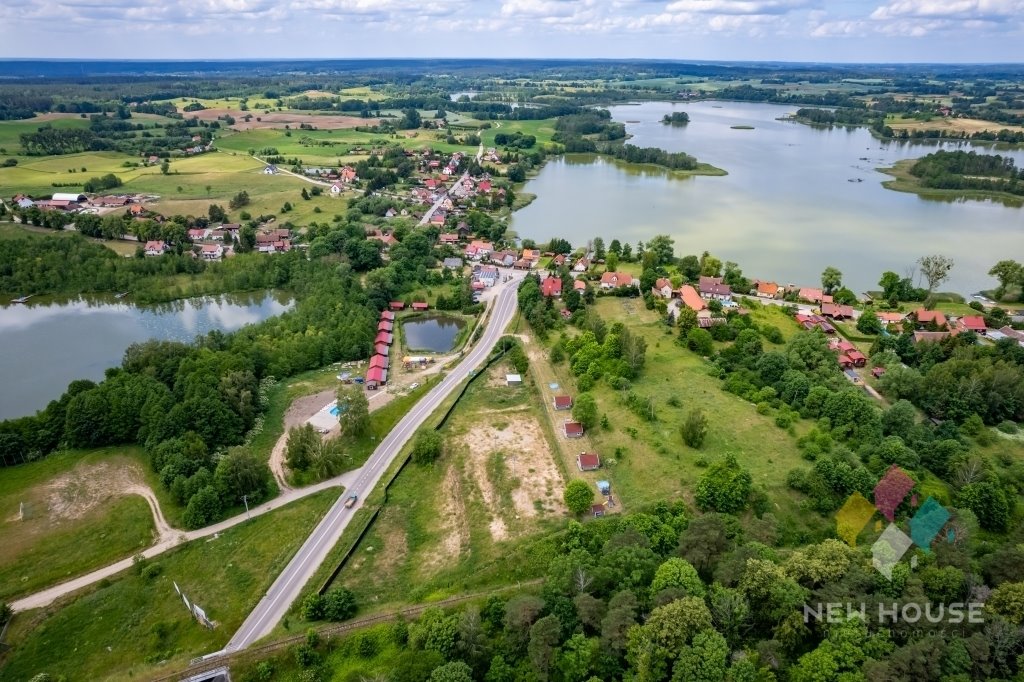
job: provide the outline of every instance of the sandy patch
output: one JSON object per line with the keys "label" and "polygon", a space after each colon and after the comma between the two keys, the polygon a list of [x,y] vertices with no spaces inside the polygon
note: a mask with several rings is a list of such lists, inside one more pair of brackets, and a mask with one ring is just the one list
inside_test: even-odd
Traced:
{"label": "sandy patch", "polygon": [[972,133],[985,131],[996,132],[1006,129],[1015,132],[1024,131],[1022,127],[997,123],[978,119],[958,118],[937,118],[927,121],[913,121],[891,122],[887,123],[894,129],[923,130],[945,130]]}
{"label": "sandy patch", "polygon": [[564,482],[538,420],[526,410],[504,411],[483,423],[474,424],[458,441],[467,451],[467,467],[492,517],[490,525],[492,537],[497,541],[510,535],[509,526],[518,530],[525,530],[519,521],[547,514],[562,514],[566,512],[562,499]]}
{"label": "sandy patch", "polygon": [[[262,111],[251,111],[245,112],[235,109],[212,108],[194,112],[186,112],[186,116],[190,114],[204,121],[212,121],[224,116],[230,116],[237,121],[231,128],[239,131],[255,129],[284,128],[286,125],[296,129],[302,124],[311,125],[318,129],[343,129],[376,125],[379,119],[369,119],[353,116],[327,114],[323,115],[291,112],[280,112],[270,113]],[[247,116],[252,116],[248,122],[243,119]]]}
{"label": "sandy patch", "polygon": [[50,481],[46,486],[46,503],[51,521],[57,522],[81,518],[100,505],[114,498],[123,496],[127,493],[134,493],[140,488],[147,488],[143,482],[143,475],[138,466],[133,463],[126,465],[115,465],[108,462],[99,462],[94,464],[80,465]]}
{"label": "sandy patch", "polygon": [[464,492],[460,475],[455,466],[449,464],[440,493],[442,501],[442,507],[438,516],[440,536],[440,541],[435,551],[429,553],[423,566],[428,569],[436,569],[452,563],[458,558],[464,549],[469,547],[470,531],[464,501]]}

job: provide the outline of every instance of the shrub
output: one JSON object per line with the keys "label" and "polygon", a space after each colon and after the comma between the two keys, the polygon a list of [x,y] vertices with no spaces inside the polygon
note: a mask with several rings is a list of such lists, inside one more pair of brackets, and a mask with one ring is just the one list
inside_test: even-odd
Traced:
{"label": "shrub", "polygon": [[573,514],[580,515],[587,511],[592,504],[594,495],[588,483],[580,479],[573,479],[566,487],[564,494],[564,501],[567,507]]}
{"label": "shrub", "polygon": [[337,622],[347,620],[353,617],[358,609],[354,594],[346,588],[340,587],[328,591],[320,598],[323,608],[323,617],[328,620]]}
{"label": "shrub", "polygon": [[680,428],[680,432],[683,440],[689,447],[698,449],[702,446],[708,431],[708,419],[702,408],[694,408],[688,414]]}
{"label": "shrub", "polygon": [[434,463],[443,453],[443,447],[444,445],[442,435],[433,429],[421,431],[417,436],[413,447],[412,456],[412,460],[420,464]]}
{"label": "shrub", "polygon": [[1018,432],[1018,425],[1014,422],[1006,420],[1000,423],[997,427],[998,430],[1004,433],[1009,434],[1014,434]]}

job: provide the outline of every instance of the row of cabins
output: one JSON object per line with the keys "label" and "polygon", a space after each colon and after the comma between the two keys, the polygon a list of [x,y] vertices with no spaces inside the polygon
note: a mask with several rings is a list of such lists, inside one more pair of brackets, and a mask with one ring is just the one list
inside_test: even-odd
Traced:
{"label": "row of cabins", "polygon": [[[578,455],[576,459],[577,466],[580,471],[592,471],[600,468],[601,464],[599,455],[595,453],[591,453],[583,452]],[[581,423],[566,419],[563,423],[563,432],[567,438],[578,438],[584,436],[584,429]],[[570,410],[573,405],[573,400],[571,396],[567,395],[556,395],[552,398],[554,410],[559,411]]]}
{"label": "row of cabins", "polygon": [[365,382],[367,389],[373,390],[386,383],[390,364],[390,347],[393,342],[393,328],[396,314],[390,310],[385,310],[380,313],[376,336],[374,342],[374,353],[371,357],[369,365],[365,378]]}

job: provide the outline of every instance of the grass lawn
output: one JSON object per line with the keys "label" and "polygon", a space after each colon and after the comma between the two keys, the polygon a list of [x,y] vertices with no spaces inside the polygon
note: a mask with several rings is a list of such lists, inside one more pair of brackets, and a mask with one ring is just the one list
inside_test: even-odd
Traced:
{"label": "grass lawn", "polygon": [[538,145],[550,143],[555,130],[555,119],[548,119],[492,122],[492,128],[480,132],[481,140],[485,147],[497,147],[494,141],[495,136],[499,133],[510,135],[516,132],[520,132],[524,135],[535,135]]}
{"label": "grass lawn", "polygon": [[353,129],[317,130],[256,129],[226,135],[216,140],[219,149],[245,154],[271,147],[287,158],[298,158],[306,165],[335,165],[350,153],[353,148],[360,147],[365,150],[390,144],[399,144],[408,150],[419,150],[426,147],[445,152],[461,151],[475,153],[476,149],[463,145],[452,145],[444,141],[446,136],[443,132],[423,130],[407,131],[391,134],[361,132]]}
{"label": "grass lawn", "polygon": [[[755,484],[764,487],[770,500],[771,510],[783,526],[798,532],[819,533],[827,524],[821,519],[807,515],[798,506],[799,495],[788,488],[784,480],[789,469],[806,465],[799,455],[793,435],[775,426],[772,415],[758,415],[754,405],[722,390],[720,381],[708,375],[706,361],[675,343],[675,329],[670,335],[654,311],[647,311],[641,302],[631,301],[632,314],[625,311],[624,299],[603,296],[596,303],[597,312],[608,322],[620,321],[647,340],[646,367],[641,377],[633,382],[632,392],[653,399],[658,421],[642,421],[603,382],[593,391],[600,413],[607,416],[612,428],[591,430],[587,436],[607,466],[606,475],[614,491],[628,510],[681,496],[692,505],[694,488],[706,464],[730,452],[752,473]],[[683,444],[677,428],[693,407],[704,408],[711,424],[703,449],[696,451]],[[569,377],[567,363],[554,368],[565,391],[574,392],[575,381]],[[778,313],[762,313],[786,334],[788,326],[773,320]],[[679,405],[669,405],[670,398]]]}
{"label": "grass lawn", "polygon": [[[186,665],[192,657],[220,649],[228,640],[313,527],[337,497],[337,491],[323,491],[210,538],[189,543],[147,562],[155,576],[146,577],[133,569],[101,583],[87,593],[49,608],[44,612],[30,612],[15,618],[8,638],[14,648],[6,656],[0,680],[25,680],[43,671],[70,681],[148,679]],[[174,589],[174,581],[191,600],[201,605],[218,626],[208,631],[192,620]]]}
{"label": "grass lawn", "polygon": [[[64,116],[57,117],[47,116],[37,116],[33,119],[0,121],[0,149],[4,149],[0,155],[13,156],[21,151],[20,135],[26,133],[35,133],[40,127],[48,125],[56,129],[87,129],[90,124],[89,118],[82,118],[75,114],[71,114]],[[22,158],[18,163],[22,163],[26,160]]]}
{"label": "grass lawn", "polygon": [[[44,459],[5,469],[0,477],[0,534],[4,539],[4,551],[0,556],[0,601],[25,595],[129,556],[151,545],[154,538],[154,526],[149,506],[140,496],[122,494],[125,485],[148,484],[156,493],[168,522],[175,526],[182,512],[162,490],[139,447],[123,447],[56,453]],[[22,502],[24,506],[24,520],[20,515]]]}
{"label": "grass lawn", "polygon": [[[69,237],[78,233],[69,231],[57,231],[46,228],[23,224],[9,223],[0,223],[0,240],[15,239],[23,237],[37,238],[56,237]],[[121,255],[134,255],[138,244],[137,242],[117,240],[107,240],[96,238],[88,238],[89,240],[103,245]]]}

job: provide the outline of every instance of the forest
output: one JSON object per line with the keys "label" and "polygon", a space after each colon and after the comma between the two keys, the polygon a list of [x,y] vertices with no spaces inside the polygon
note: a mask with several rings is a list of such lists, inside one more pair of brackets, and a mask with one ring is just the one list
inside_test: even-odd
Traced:
{"label": "forest", "polygon": [[938,189],[962,189],[1005,192],[1017,195],[1024,195],[1024,169],[1017,169],[1012,158],[998,155],[979,154],[973,151],[948,151],[943,150],[929,154],[917,161],[910,167],[910,173],[919,179],[923,186]]}

